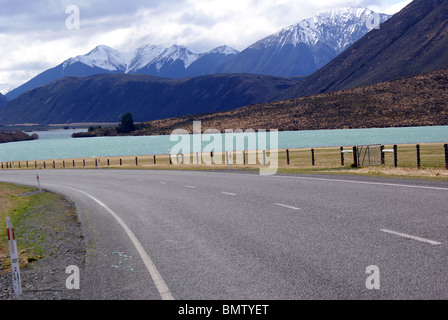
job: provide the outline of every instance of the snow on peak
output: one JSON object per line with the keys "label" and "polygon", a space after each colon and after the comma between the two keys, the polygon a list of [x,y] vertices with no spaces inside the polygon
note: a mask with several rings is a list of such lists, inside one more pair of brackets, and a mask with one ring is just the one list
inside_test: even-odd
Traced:
{"label": "snow on peak", "polygon": [[75,58],[71,58],[64,63],[63,67],[64,69],[69,65],[79,62],[92,67],[97,67],[105,70],[112,71],[120,70],[127,65],[127,55],[120,52],[114,49],[104,45],[100,45],[95,48],[87,54],[82,56],[78,56]]}
{"label": "snow on peak", "polygon": [[154,62],[166,49],[163,47],[155,45],[145,45],[135,50],[131,55],[132,56],[129,60],[128,65],[127,63],[126,73],[133,71],[138,70]]}
{"label": "snow on peak", "polygon": [[[146,45],[138,48],[131,52],[121,52],[104,45],[99,45],[87,54],[69,59],[62,64],[64,70],[70,65],[77,63],[81,63],[91,67],[96,67],[110,71],[122,71],[126,73],[134,72],[150,65],[156,65],[158,71],[166,64],[172,64],[178,61],[182,61],[186,69],[195,61],[207,53],[199,53],[190,50],[184,46],[174,45],[168,48],[155,45]],[[236,54],[239,52],[228,46],[222,46],[212,50],[208,53],[219,53],[227,55],[232,54]]]}
{"label": "snow on peak", "polygon": [[179,60],[183,61],[185,69],[189,66],[195,61],[200,58],[202,54],[193,52],[186,47],[177,45],[173,45],[167,49],[158,57],[158,61],[155,67],[159,70],[166,63],[171,64]]}
{"label": "snow on peak", "polygon": [[[346,47],[352,43],[355,38],[358,39],[364,34],[368,32],[367,22],[376,13],[369,9],[360,7],[348,7],[322,12],[315,16],[301,21],[298,23],[285,28],[274,34],[254,44],[253,47],[258,47],[262,46],[267,47],[278,46],[282,47],[287,44],[291,44],[295,46],[301,42],[311,47],[320,42],[325,44],[334,50],[339,53],[346,49]],[[391,15],[379,14],[381,23],[387,20]]]}
{"label": "snow on peak", "polygon": [[218,47],[208,52],[208,54],[219,53],[217,54],[231,55],[235,55],[239,53],[239,51],[229,46],[225,45]]}

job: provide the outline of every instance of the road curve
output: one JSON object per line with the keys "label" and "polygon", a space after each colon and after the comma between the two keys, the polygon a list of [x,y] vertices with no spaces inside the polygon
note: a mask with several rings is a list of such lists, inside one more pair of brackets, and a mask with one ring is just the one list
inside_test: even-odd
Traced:
{"label": "road curve", "polygon": [[0,171],[0,181],[37,186],[36,174],[40,176],[41,188],[65,194],[76,203],[86,241],[87,253],[85,265],[81,269],[81,295],[83,299],[121,299],[232,300],[369,299],[448,299],[448,213],[446,207],[448,199],[448,183],[341,176],[282,175],[271,176],[218,172],[122,170],[43,170],[37,171]]}

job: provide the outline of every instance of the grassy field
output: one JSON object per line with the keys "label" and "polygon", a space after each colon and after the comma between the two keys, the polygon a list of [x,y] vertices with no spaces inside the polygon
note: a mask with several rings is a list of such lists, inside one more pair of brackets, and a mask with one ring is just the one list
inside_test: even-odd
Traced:
{"label": "grassy field", "polygon": [[[263,152],[246,151],[243,158],[243,152],[232,152],[232,170],[255,170],[261,168],[274,167],[278,168],[278,172],[301,173],[309,172],[316,173],[382,175],[403,177],[407,176],[421,178],[448,179],[448,171],[445,167],[445,152],[443,143],[420,144],[420,168],[417,167],[417,149],[415,144],[397,145],[397,155],[398,167],[394,166],[394,153],[384,153],[384,165],[365,165],[358,168],[352,168],[353,158],[352,147],[344,147],[342,155],[343,159],[342,163],[340,148],[331,147],[325,148],[289,149],[289,165],[287,157],[287,150],[278,150],[277,155],[266,152],[266,166],[264,160]],[[40,161],[24,161],[12,163],[2,163],[2,169],[60,169],[64,168],[69,169],[97,168],[132,169],[209,170],[227,170],[229,167],[226,160],[226,153],[215,153],[212,160],[209,153],[203,154],[189,154],[173,156],[167,155],[157,155],[113,157],[104,157],[81,159],[59,159]],[[380,157],[377,153],[376,158],[371,156],[372,162],[382,163]],[[393,149],[393,145],[384,145],[385,149],[389,150]],[[368,155],[363,158],[367,159]]]}
{"label": "grassy field", "polygon": [[5,221],[7,217],[11,218],[12,223],[16,237],[17,245],[19,254],[20,266],[22,268],[46,256],[54,253],[58,248],[47,241],[48,232],[55,234],[63,231],[65,219],[76,217],[76,212],[73,206],[62,196],[56,194],[45,192],[39,193],[36,189],[5,183],[0,183],[0,272],[5,272],[9,271],[10,266],[8,242]]}

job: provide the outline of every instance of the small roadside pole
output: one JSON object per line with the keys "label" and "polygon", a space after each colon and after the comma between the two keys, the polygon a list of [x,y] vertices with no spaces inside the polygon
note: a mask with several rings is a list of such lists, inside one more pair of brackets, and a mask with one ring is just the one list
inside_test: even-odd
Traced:
{"label": "small roadside pole", "polygon": [[36,176],[38,184],[39,192],[41,192],[41,188],[39,175],[37,174]]}
{"label": "small roadside pole", "polygon": [[227,161],[229,166],[229,171],[231,171],[232,156],[231,152],[226,152]]}
{"label": "small roadside pole", "polygon": [[8,240],[10,253],[11,268],[13,285],[15,295],[20,295],[22,292],[21,281],[20,276],[19,261],[18,257],[17,246],[13,229],[12,224],[10,218],[7,217],[6,220]]}
{"label": "small roadside pole", "polygon": [[417,156],[417,168],[419,168],[420,170],[421,166],[421,158],[420,149],[420,145],[417,144],[416,146]]}
{"label": "small roadside pole", "polygon": [[398,165],[398,149],[397,145],[395,145],[393,146],[394,156],[394,167],[396,167],[397,169]]}
{"label": "small roadside pole", "polygon": [[355,146],[353,146],[353,167],[357,168],[358,166],[358,160],[357,147]]}
{"label": "small roadside pole", "polygon": [[445,158],[445,166],[448,171],[448,144],[444,144]]}

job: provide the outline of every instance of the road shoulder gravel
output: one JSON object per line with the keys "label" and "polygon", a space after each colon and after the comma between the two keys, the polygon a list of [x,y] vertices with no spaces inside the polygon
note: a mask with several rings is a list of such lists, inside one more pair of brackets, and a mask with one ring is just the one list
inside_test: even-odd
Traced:
{"label": "road shoulder gravel", "polygon": [[80,223],[77,216],[77,212],[75,204],[64,196],[44,191],[41,195],[37,195],[35,190],[19,195],[26,197],[39,197],[27,211],[18,226],[13,226],[18,244],[19,259],[21,254],[27,257],[28,246],[38,245],[39,257],[27,258],[26,266],[20,270],[22,289],[22,294],[18,296],[14,295],[11,275],[8,263],[9,257],[0,262],[0,281],[1,287],[0,300],[79,300],[81,296],[79,290],[66,288],[66,281],[72,274],[66,272],[68,266],[77,266],[80,270],[84,270],[86,250]]}

